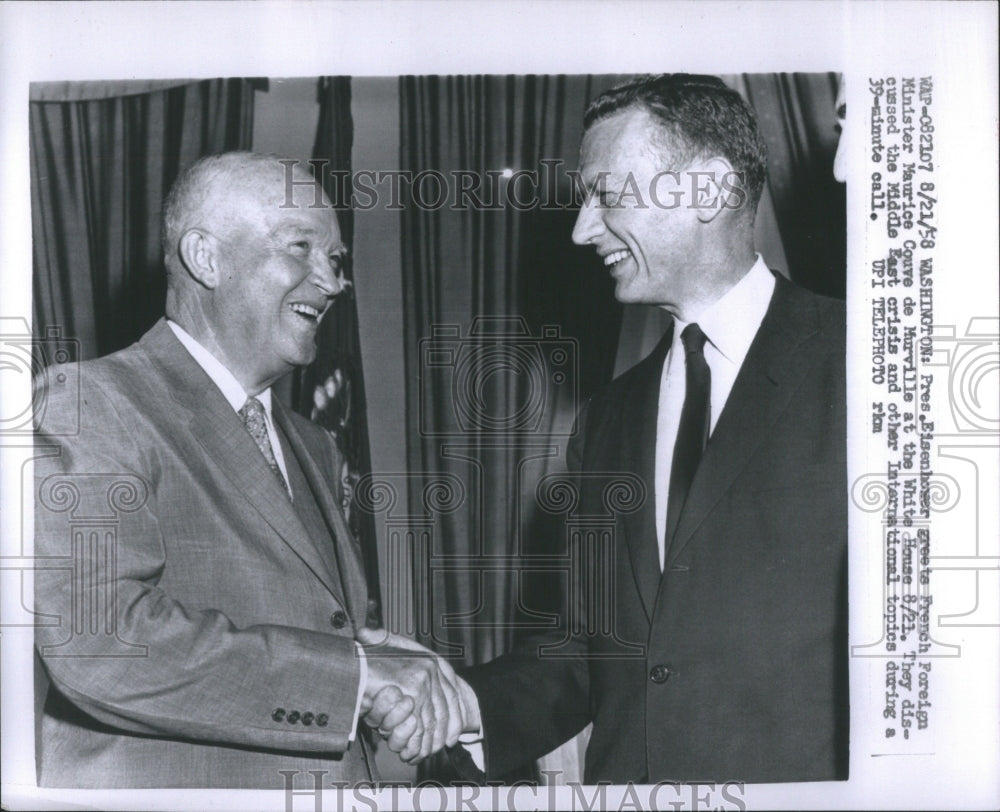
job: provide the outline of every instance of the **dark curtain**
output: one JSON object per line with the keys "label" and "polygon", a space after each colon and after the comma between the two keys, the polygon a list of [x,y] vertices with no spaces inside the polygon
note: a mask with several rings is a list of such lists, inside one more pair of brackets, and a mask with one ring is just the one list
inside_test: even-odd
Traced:
{"label": "dark curtain", "polygon": [[[401,168],[418,180],[420,172],[440,172],[444,178],[403,187],[402,229],[411,515],[425,510],[433,523],[431,555],[450,568],[429,570],[416,554],[417,637],[449,653],[459,646],[465,663],[485,662],[509,649],[515,632],[542,620],[550,590],[518,578],[517,561],[557,543],[534,508],[534,486],[542,475],[562,465],[564,443],[581,400],[610,375],[620,323],[620,308],[613,299],[611,281],[592,252],[574,247],[569,238],[576,212],[566,168],[575,168],[583,112],[589,99],[613,83],[613,77],[561,76],[434,76],[401,78]],[[465,493],[457,507],[438,510],[425,489],[436,478],[461,483]],[[461,186],[477,189],[474,198],[458,196]],[[488,560],[507,559],[505,566],[486,567]],[[448,200],[436,205],[441,182]],[[537,183],[516,173],[537,172]]]}
{"label": "dark curtain", "polygon": [[[345,457],[345,469],[342,478],[346,487],[344,507],[352,530],[361,542],[370,597],[368,623],[380,626],[378,562],[373,515],[358,510],[354,500],[355,487],[359,478],[371,470],[364,382],[354,287],[353,263],[348,255],[343,274],[352,284],[333,301],[321,324],[317,338],[317,357],[315,362],[294,376],[292,397],[295,408],[334,434]],[[351,77],[323,77],[318,80],[319,117],[312,161],[314,171],[336,209],[342,240],[350,250],[353,245],[353,214],[349,202],[353,122],[351,112]]]}
{"label": "dark curtain", "polygon": [[833,163],[838,141],[835,110],[838,77],[836,73],[820,74],[748,74],[743,77],[746,97],[755,110],[769,151],[768,184],[791,279],[804,287],[826,295],[844,298],[846,281],[846,207],[845,186],[833,178]]}
{"label": "dark curtain", "polygon": [[32,85],[30,108],[30,159],[34,281],[34,334],[43,337],[56,327],[66,337],[80,341],[80,360],[106,355],[133,342],[163,314],[165,283],[159,240],[161,202],[180,170],[203,155],[251,147],[254,79],[218,79],[169,85],[165,88],[129,93],[126,83]]}

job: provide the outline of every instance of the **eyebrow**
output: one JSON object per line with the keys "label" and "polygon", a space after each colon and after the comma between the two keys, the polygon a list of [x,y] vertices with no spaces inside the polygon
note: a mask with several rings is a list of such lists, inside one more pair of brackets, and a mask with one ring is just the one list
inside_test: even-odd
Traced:
{"label": "eyebrow", "polygon": [[[296,224],[283,224],[277,226],[272,230],[271,235],[275,237],[280,237],[288,235],[295,236],[314,236],[319,232],[315,227]],[[342,241],[330,249],[330,253],[338,253],[342,255],[349,255],[349,249]]]}
{"label": "eyebrow", "polygon": [[312,235],[317,233],[317,228],[295,224],[281,224],[272,229],[271,234],[276,235],[289,234],[287,233],[306,235]]}

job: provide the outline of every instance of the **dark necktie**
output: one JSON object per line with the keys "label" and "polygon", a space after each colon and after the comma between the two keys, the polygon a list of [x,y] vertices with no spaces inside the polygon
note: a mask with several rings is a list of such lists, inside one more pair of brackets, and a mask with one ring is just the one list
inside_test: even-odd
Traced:
{"label": "dark necktie", "polygon": [[708,439],[711,412],[710,407],[711,373],[704,354],[705,335],[696,323],[691,323],[680,333],[685,352],[685,396],[672,461],[668,498],[664,551],[669,548],[696,471]]}
{"label": "dark necktie", "polygon": [[291,497],[289,488],[274,455],[267,431],[265,411],[262,403],[256,397],[250,396],[239,412],[245,427],[261,452],[268,466],[278,479],[286,493]]}

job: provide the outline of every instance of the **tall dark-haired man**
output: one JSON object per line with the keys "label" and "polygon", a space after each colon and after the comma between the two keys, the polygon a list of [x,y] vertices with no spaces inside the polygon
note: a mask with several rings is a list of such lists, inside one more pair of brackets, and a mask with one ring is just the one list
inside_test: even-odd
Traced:
{"label": "tall dark-haired man", "polygon": [[753,114],[742,98],[714,76],[668,75],[638,79],[603,94],[587,109],[580,161],[589,192],[573,232],[574,243],[593,246],[614,278],[619,301],[658,305],[673,315],[673,326],[653,353],[585,404],[567,454],[570,468],[581,473],[579,514],[602,514],[606,479],[622,471],[639,476],[649,497],[638,511],[617,518],[611,589],[614,635],[604,633],[601,604],[578,583],[568,599],[568,642],[554,649],[560,634],[525,639],[514,652],[465,674],[478,699],[488,775],[494,778],[554,748],[592,721],[585,771],[586,783],[684,781],[782,782],[845,779],[848,767],[846,536],[845,315],[844,304],[806,292],[771,272],[754,249],[753,224],[765,177],[766,151]]}
{"label": "tall dark-haired man", "polygon": [[410,761],[457,740],[462,724],[454,672],[419,646],[365,629],[367,595],[360,552],[340,509],[340,455],[331,435],[283,407],[270,390],[277,378],[315,358],[318,323],[345,282],[340,270],[345,251],[334,210],[310,174],[297,167],[293,174],[275,157],[239,152],[203,158],[180,176],[166,203],[162,238],[168,278],[166,317],[130,348],[94,361],[51,368],[38,380],[35,552],[41,562],[35,581],[38,655],[50,683],[38,726],[38,777],[40,785],[70,787],[283,787],[365,783],[377,777],[363,736],[357,732],[358,714],[392,704],[390,747]]}

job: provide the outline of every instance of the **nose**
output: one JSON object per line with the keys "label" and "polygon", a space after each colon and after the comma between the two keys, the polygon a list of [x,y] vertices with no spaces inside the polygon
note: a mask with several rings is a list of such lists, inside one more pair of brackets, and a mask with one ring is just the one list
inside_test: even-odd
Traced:
{"label": "nose", "polygon": [[340,268],[336,267],[334,262],[324,254],[318,252],[312,264],[311,281],[326,297],[331,298],[342,292],[349,284]]}
{"label": "nose", "polygon": [[578,245],[585,245],[593,242],[604,230],[603,221],[599,207],[593,197],[589,197],[583,204],[578,214],[572,233],[572,241]]}

